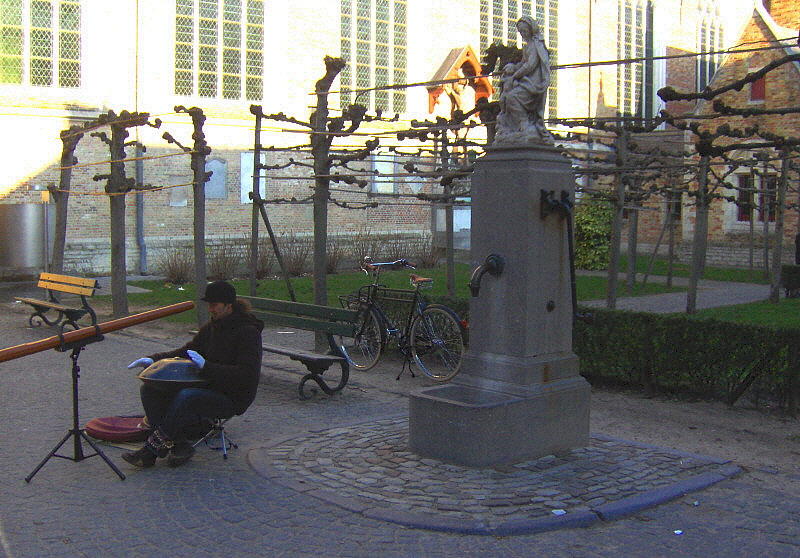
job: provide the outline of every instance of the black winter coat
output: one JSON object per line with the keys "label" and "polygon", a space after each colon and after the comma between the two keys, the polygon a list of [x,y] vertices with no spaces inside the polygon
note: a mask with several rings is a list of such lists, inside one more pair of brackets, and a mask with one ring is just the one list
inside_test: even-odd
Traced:
{"label": "black winter coat", "polygon": [[182,347],[172,351],[149,355],[155,361],[166,358],[178,357],[188,358],[186,350],[194,350],[206,359],[205,365],[200,372],[201,376],[210,380],[209,388],[227,396],[233,401],[236,414],[241,415],[254,400],[260,376],[262,353],[262,342],[261,333],[264,323],[249,313],[235,312],[220,319],[210,321],[203,325],[194,338]]}

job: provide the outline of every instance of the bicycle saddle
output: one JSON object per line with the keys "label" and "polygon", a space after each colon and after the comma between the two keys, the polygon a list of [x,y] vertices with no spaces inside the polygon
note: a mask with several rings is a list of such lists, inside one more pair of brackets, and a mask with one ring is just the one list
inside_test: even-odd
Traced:
{"label": "bicycle saddle", "polygon": [[432,283],[434,279],[430,278],[424,277],[414,274],[410,274],[409,276],[411,283],[415,285],[428,283]]}

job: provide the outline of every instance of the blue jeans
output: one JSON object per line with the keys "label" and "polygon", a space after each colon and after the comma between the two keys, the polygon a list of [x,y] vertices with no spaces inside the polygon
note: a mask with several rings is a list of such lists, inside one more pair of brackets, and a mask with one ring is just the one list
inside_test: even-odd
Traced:
{"label": "blue jeans", "polygon": [[150,425],[154,428],[159,427],[166,436],[174,441],[185,440],[187,430],[196,427],[206,421],[220,418],[224,419],[232,417],[235,413],[233,403],[227,396],[215,391],[201,388],[183,388],[178,391],[155,388],[147,384],[143,384],[140,391],[142,404]]}

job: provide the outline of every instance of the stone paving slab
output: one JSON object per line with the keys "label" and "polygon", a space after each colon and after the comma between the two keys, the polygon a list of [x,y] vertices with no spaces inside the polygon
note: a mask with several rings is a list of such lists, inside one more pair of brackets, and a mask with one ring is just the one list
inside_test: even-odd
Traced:
{"label": "stone paving slab", "polygon": [[525,534],[562,528],[584,527],[598,521],[617,519],[709,486],[739,473],[740,469],[726,460],[705,457],[599,435],[592,436],[590,445],[558,456],[552,455],[511,465],[479,469],[444,463],[434,459],[422,458],[407,450],[408,417],[397,417],[323,430],[274,442],[269,446],[251,449],[248,455],[249,464],[262,476],[285,487],[313,496],[354,513],[411,527],[468,534],[495,535]]}

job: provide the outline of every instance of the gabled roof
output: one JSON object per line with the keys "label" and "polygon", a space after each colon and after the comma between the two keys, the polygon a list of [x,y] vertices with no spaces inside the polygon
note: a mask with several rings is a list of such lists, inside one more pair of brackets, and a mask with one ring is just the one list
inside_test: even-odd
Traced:
{"label": "gabled roof", "polygon": [[[780,43],[783,47],[782,51],[786,55],[795,55],[800,54],[800,48],[797,44],[798,40],[798,31],[794,29],[781,26],[774,20],[770,14],[763,6],[762,2],[756,2],[753,13],[744,28],[745,29],[757,18],[761,20],[767,28],[775,41],[783,39]],[[708,101],[700,98],[692,112],[696,114],[700,113]],[[715,82],[719,80],[721,72],[716,72],[706,87],[710,89],[715,89]],[[720,69],[727,64],[729,57],[736,52],[728,52],[719,66]],[[800,79],[800,61],[793,61],[790,65],[794,67]]]}
{"label": "gabled roof", "polygon": [[475,90],[476,98],[490,98],[493,92],[493,87],[489,79],[485,77],[470,78],[474,75],[481,76],[483,71],[478,57],[470,46],[452,48],[431,79],[433,83],[427,86],[429,101],[429,112],[432,112],[436,99],[443,90],[443,84],[437,82],[459,78],[458,70],[467,66],[472,69],[468,72],[464,72],[465,76],[470,79],[471,84]]}

